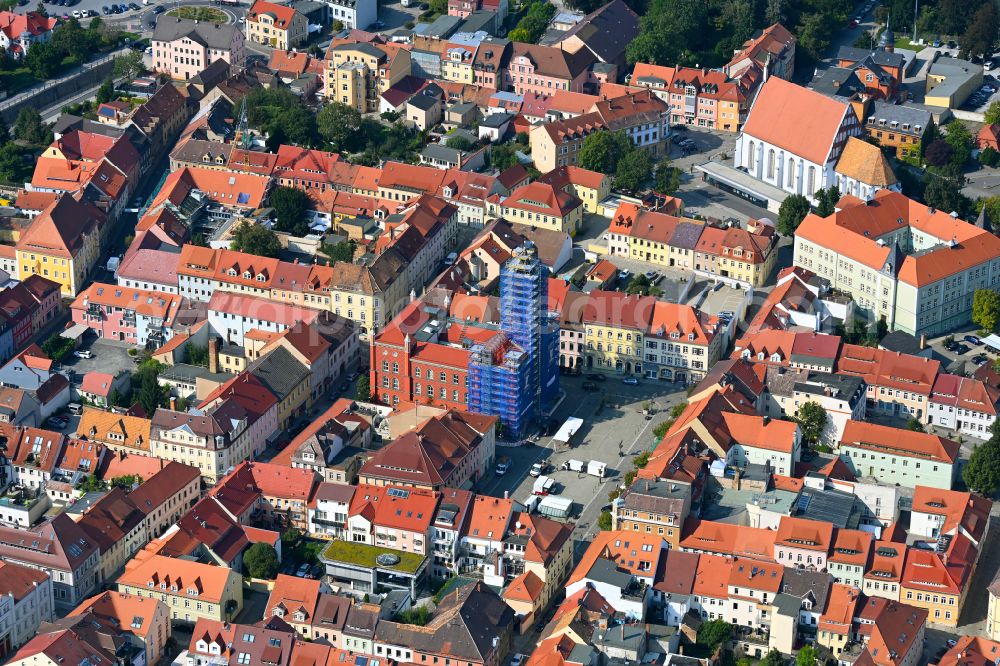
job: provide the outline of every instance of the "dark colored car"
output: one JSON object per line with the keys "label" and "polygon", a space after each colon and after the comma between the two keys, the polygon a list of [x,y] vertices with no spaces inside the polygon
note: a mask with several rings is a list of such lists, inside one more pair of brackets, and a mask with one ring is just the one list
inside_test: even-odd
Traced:
{"label": "dark colored car", "polygon": [[971,349],[967,345],[959,343],[952,351],[957,354],[962,355],[966,354]]}
{"label": "dark colored car", "polygon": [[975,346],[982,344],[981,339],[974,335],[968,334],[970,335],[965,335],[963,339],[965,342]]}
{"label": "dark colored car", "polygon": [[584,382],[582,386],[583,390],[593,392],[595,392],[599,390],[597,385],[593,382]]}
{"label": "dark colored car", "polygon": [[156,14],[160,14],[164,12],[165,11],[163,7],[158,5],[159,6],[154,7],[153,12]]}
{"label": "dark colored car", "polygon": [[593,381],[602,382],[606,381],[606,377],[604,375],[596,373],[591,373],[586,376],[587,379]]}

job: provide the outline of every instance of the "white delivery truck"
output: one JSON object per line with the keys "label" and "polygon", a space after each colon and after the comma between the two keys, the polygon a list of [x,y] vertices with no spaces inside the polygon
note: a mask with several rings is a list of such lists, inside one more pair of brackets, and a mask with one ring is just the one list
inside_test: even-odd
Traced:
{"label": "white delivery truck", "polygon": [[551,494],[555,485],[555,481],[549,477],[543,475],[536,479],[533,486],[533,494],[545,496]]}
{"label": "white delivery truck", "polygon": [[538,513],[543,516],[550,518],[562,520],[569,518],[572,512],[574,502],[571,499],[554,496],[547,496],[540,501],[537,507]]}
{"label": "white delivery truck", "polygon": [[572,459],[566,461],[565,465],[568,470],[576,472],[580,472],[584,471],[586,466],[583,461]]}
{"label": "white delivery truck", "polygon": [[600,461],[592,460],[587,463],[587,473],[590,475],[596,476],[603,479],[606,474],[607,465]]}

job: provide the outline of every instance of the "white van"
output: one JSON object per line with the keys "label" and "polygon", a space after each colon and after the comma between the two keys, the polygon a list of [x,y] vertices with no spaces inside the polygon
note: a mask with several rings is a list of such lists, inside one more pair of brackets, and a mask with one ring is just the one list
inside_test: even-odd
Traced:
{"label": "white van", "polygon": [[69,412],[74,415],[82,415],[83,410],[83,406],[78,403],[69,403],[67,407]]}

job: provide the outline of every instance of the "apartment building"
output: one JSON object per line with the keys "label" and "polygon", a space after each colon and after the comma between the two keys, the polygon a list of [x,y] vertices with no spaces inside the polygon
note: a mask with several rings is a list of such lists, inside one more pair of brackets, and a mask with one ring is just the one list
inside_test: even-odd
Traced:
{"label": "apartment building", "polygon": [[849,421],[846,425],[838,448],[840,457],[857,477],[874,477],[885,483],[897,483],[902,486],[911,488],[921,485],[947,490],[952,488],[960,446],[957,442],[931,434],[879,425],[867,422]]}
{"label": "apartment building", "polygon": [[308,18],[292,6],[275,4],[266,0],[256,0],[247,13],[245,23],[247,33],[246,38],[258,44],[281,50],[289,50],[298,46],[308,38]]}
{"label": "apartment building", "polygon": [[399,44],[334,40],[326,54],[326,60],[324,93],[325,97],[348,105],[362,113],[378,112],[380,95],[411,73],[411,59],[409,50]]}
{"label": "apartment building", "polygon": [[113,590],[108,590],[83,602],[70,613],[70,617],[80,616],[90,614],[123,628],[127,627],[133,641],[141,645],[148,663],[154,663],[164,654],[167,640],[171,636],[170,613],[167,605],[159,599],[122,594]]}
{"label": "apartment building", "polygon": [[613,503],[611,513],[613,530],[630,531],[644,533],[655,533],[666,541],[671,549],[679,549],[683,525],[691,509],[693,489],[691,485],[665,480],[636,479],[630,488],[626,489],[618,498],[622,501]]}
{"label": "apartment building", "polygon": [[86,327],[99,337],[131,343],[139,347],[159,347],[170,339],[173,333],[172,324],[182,301],[178,295],[124,287],[111,284],[93,283],[77,295],[70,308],[73,322]]}
{"label": "apartment building", "polygon": [[243,524],[255,520],[263,520],[277,527],[293,527],[304,532],[308,527],[308,504],[319,478],[313,470],[292,468],[272,463],[244,461],[219,481],[209,493]]}
{"label": "apartment building", "polygon": [[18,279],[24,281],[32,275],[40,275],[59,284],[62,296],[74,298],[98,261],[102,234],[106,219],[105,215],[88,203],[82,202],[71,196],[65,194],[46,207],[21,234],[14,247]]}
{"label": "apartment building", "polygon": [[145,554],[132,561],[125,571],[117,580],[117,592],[154,599],[158,598],[169,608],[171,621],[183,624],[192,624],[203,618],[212,620],[229,621],[238,614],[243,605],[242,578],[238,573],[227,567],[158,555]]}
{"label": "apartment building", "polygon": [[488,200],[488,213],[495,217],[501,217],[510,222],[538,228],[562,232],[574,236],[582,225],[584,208],[580,200],[562,190],[540,181],[536,181],[517,188],[506,198],[495,195]]}
{"label": "apartment building", "polygon": [[3,646],[2,652],[15,651],[35,635],[41,623],[53,621],[54,613],[54,599],[52,579],[48,573],[42,570],[9,561],[0,561],[0,646]]}
{"label": "apartment building", "polygon": [[908,554],[900,586],[900,600],[907,605],[926,610],[928,621],[956,628],[969,590],[978,552],[970,540],[961,535],[956,535],[942,552],[911,548]]}
{"label": "apartment building", "polygon": [[548,96],[559,90],[565,90],[575,92],[590,92],[594,87],[591,68],[595,61],[594,56],[585,49],[573,53],[556,47],[531,44],[513,41],[511,54],[502,78],[502,82],[505,88],[512,90],[519,95],[534,94]]}
{"label": "apartment building", "polygon": [[1000,239],[976,226],[907,198],[900,193],[882,190],[869,202],[849,202],[828,218],[808,215],[796,232],[794,264],[829,280],[834,288],[851,295],[860,309],[871,318],[884,320],[891,330],[901,330],[915,336],[943,334],[970,321],[973,294],[977,289],[996,288],[1000,280]]}
{"label": "apartment building", "polygon": [[925,132],[933,121],[931,112],[913,107],[888,103],[877,99],[873,105],[872,110],[864,122],[864,129],[867,136],[877,141],[879,146],[894,148],[898,157],[918,155]]}
{"label": "apartment building", "polygon": [[777,236],[772,226],[751,219],[745,229],[736,226],[723,228],[708,225],[700,220],[649,210],[631,202],[621,202],[612,217],[607,236],[609,255],[621,256],[663,267],[688,270],[698,274],[718,277],[748,286],[761,287],[770,279],[777,257]]}
{"label": "apartment building", "polygon": [[562,320],[579,324],[583,334],[581,353],[575,358],[563,352],[567,341],[560,341],[560,364],[570,368],[569,358],[573,360],[578,368],[610,373],[640,376],[684,383],[700,380],[720,356],[725,337],[716,317],[708,317],[688,306],[670,303],[655,298],[594,290],[585,299],[557,301]]}
{"label": "apartment building", "polygon": [[23,529],[0,527],[0,560],[42,571],[48,575],[52,583],[55,612],[64,612],[73,608],[94,591],[99,583],[100,567],[100,552],[96,543],[66,514],[62,513],[33,528]]}
{"label": "apartment building", "polygon": [[762,72],[756,65],[743,70],[739,79],[731,80],[724,72],[686,67],[668,67],[643,63],[636,63],[629,82],[633,85],[649,88],[662,100],[670,105],[670,120],[673,125],[691,125],[731,132],[739,132],[746,121],[751,99],[764,78]]}
{"label": "apartment building", "polygon": [[579,152],[586,137],[596,131],[624,131],[638,148],[648,151],[655,159],[666,154],[669,134],[669,106],[648,90],[629,92],[623,96],[596,102],[587,113],[571,118],[541,124],[533,128],[529,133],[535,167],[545,174],[560,166],[578,165]]}
{"label": "apartment building", "polygon": [[156,411],[151,419],[150,452],[152,456],[185,464],[199,470],[206,483],[213,484],[231,469],[250,457],[254,449],[250,434],[251,413],[234,401],[230,401],[208,413],[190,413],[161,408]]}
{"label": "apartment building", "polygon": [[978,379],[943,373],[939,373],[934,383],[927,406],[927,423],[950,429],[961,435],[974,437],[980,439],[988,439],[1000,405],[1000,390]]}
{"label": "apartment building", "polygon": [[245,59],[244,34],[237,23],[222,25],[168,16],[157,20],[152,40],[152,68],[175,79],[188,80],[199,74],[213,62],[221,59],[232,65],[242,65]]}

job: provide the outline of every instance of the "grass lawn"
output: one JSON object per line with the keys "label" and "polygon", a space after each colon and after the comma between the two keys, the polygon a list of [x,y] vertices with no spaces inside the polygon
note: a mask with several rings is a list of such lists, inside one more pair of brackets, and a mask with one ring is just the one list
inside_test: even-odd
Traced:
{"label": "grass lawn", "polygon": [[[377,567],[382,569],[398,571],[402,573],[415,574],[426,557],[417,554],[363,544],[338,540],[331,542],[323,552],[323,557],[328,560],[337,561],[372,568]],[[377,563],[376,559],[379,554],[389,554],[397,556],[400,560],[396,565],[384,566]]]}
{"label": "grass lawn", "polygon": [[209,7],[179,7],[169,11],[168,10],[167,15],[186,19],[203,21],[215,23],[226,23],[228,19],[226,14],[216,9]]}
{"label": "grass lawn", "polygon": [[912,44],[910,36],[902,36],[896,38],[894,44],[896,48],[904,49],[909,50],[919,50],[924,48],[918,44]]}

